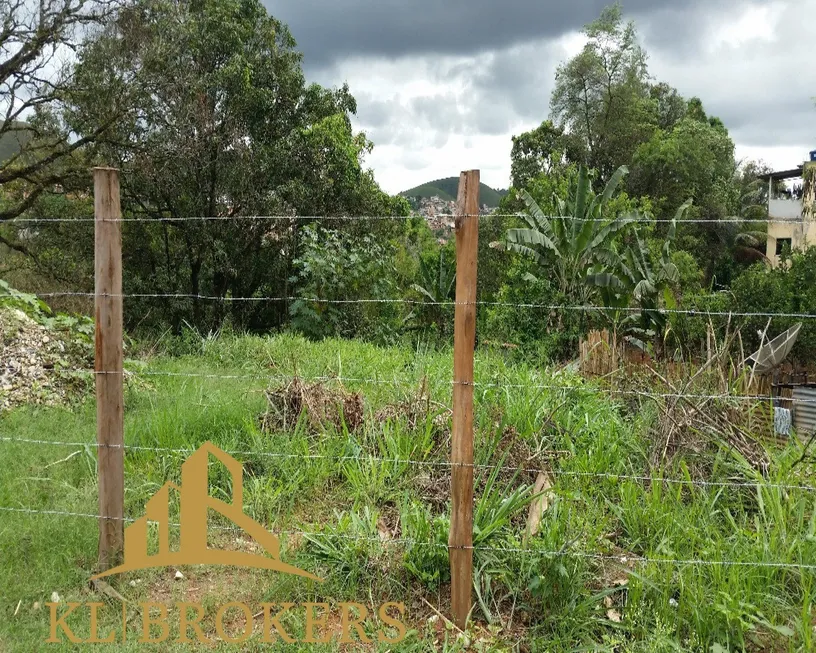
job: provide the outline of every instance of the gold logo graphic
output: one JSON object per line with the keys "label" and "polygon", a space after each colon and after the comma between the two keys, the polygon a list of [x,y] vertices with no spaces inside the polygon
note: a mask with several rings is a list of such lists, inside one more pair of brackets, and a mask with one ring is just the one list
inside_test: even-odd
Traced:
{"label": "gold logo graphic", "polygon": [[[240,463],[208,440],[182,464],[181,487],[169,481],[147,502],[144,515],[126,528],[124,534],[124,564],[91,577],[99,578],[113,574],[155,567],[190,565],[229,565],[273,570],[323,581],[312,574],[280,561],[280,547],[278,538],[243,512],[243,471]],[[255,540],[269,556],[236,551],[212,549],[207,546],[208,510],[214,510],[230,520]],[[210,496],[208,482],[208,467],[210,454],[224,465],[232,478],[232,502],[228,503]],[[171,550],[169,540],[169,505],[171,488],[179,493],[180,505],[180,534],[178,550]],[[148,548],[148,522],[158,524],[158,552],[150,554]]]}

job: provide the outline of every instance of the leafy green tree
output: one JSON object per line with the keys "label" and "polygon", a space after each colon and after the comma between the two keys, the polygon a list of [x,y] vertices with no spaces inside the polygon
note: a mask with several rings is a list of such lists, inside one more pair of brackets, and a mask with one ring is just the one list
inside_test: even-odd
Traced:
{"label": "leafy green tree", "polygon": [[[731,302],[727,310],[744,313],[816,313],[816,248],[812,247],[804,251],[792,253],[786,265],[772,268],[760,263],[745,269],[732,283],[730,296]],[[772,319],[768,332],[770,338],[802,321],[802,329],[792,351],[791,358],[807,366],[816,356],[816,325],[813,320],[782,317]],[[759,334],[765,330],[769,319],[765,317],[753,317],[741,319],[740,329],[747,355],[759,347]]]}
{"label": "leafy green tree", "polygon": [[730,178],[734,169],[734,145],[726,131],[687,116],[669,131],[657,130],[649,140],[638,147],[633,156],[629,186],[635,193],[652,196],[658,202],[658,216],[672,215],[690,196],[694,199],[697,215],[705,217],[725,217],[729,212],[729,207],[719,182]]}
{"label": "leafy green tree", "polygon": [[[101,146],[100,159],[121,168],[124,211],[149,220],[129,225],[124,234],[128,292],[186,293],[220,298],[291,295],[294,257],[298,255],[304,220],[233,220],[246,215],[383,215],[407,213],[407,204],[382,192],[363,163],[372,143],[352,130],[350,118],[357,106],[347,87],[329,90],[305,81],[295,41],[284,24],[268,14],[259,0],[203,0],[199,2],[137,0],[77,55],[76,88],[68,97],[66,114],[77,134],[93,133],[115,105],[126,118],[117,121]],[[185,319],[204,329],[218,325],[228,312],[235,325],[264,329],[287,321],[286,303],[206,302],[195,300],[158,307],[153,302],[150,316],[178,326]],[[383,221],[368,225],[336,223],[358,234],[372,228],[387,238],[395,227]],[[177,220],[197,216],[219,218],[205,222]]]}
{"label": "leafy green tree", "polygon": [[[358,236],[334,229],[325,229],[317,225],[310,225],[303,229],[299,254],[294,263],[294,271],[291,280],[298,293],[289,306],[293,327],[314,339],[332,336],[349,337],[367,336],[379,341],[390,341],[402,319],[399,313],[400,308],[396,303],[376,301],[397,298],[396,273],[392,263],[393,255],[389,248],[370,235]],[[372,300],[359,303],[353,300]]]}
{"label": "leafy green tree", "polygon": [[686,116],[669,131],[657,130],[649,140],[638,147],[633,158],[629,189],[636,194],[648,195],[654,199],[657,217],[668,220],[689,197],[695,202],[687,216],[701,222],[678,225],[678,240],[680,248],[695,253],[706,274],[706,279],[711,280],[726,258],[730,265],[735,254],[746,256],[745,248],[760,238],[756,233],[740,235],[746,228],[720,221],[737,217],[757,215],[755,187],[746,186],[734,158],[734,144],[721,121],[706,116],[699,101],[691,100]]}
{"label": "leafy green tree", "polygon": [[601,186],[610,178],[619,165],[628,163],[639,144],[649,138],[656,125],[654,103],[650,100],[646,53],[639,43],[634,23],[623,21],[620,2],[605,8],[598,19],[585,26],[584,33],[588,40],[582,51],[572,59],[558,67],[551,99],[551,116],[556,126],[565,129],[581,144],[583,161],[591,168],[600,172],[598,182]]}
{"label": "leafy green tree", "polygon": [[687,112],[687,103],[676,89],[665,83],[660,83],[654,84],[649,87],[649,96],[654,105],[657,118],[657,128],[664,130],[670,130],[679,122],[684,118]]}
{"label": "leafy green tree", "polygon": [[678,279],[673,289],[674,294],[678,299],[678,303],[682,303],[685,296],[699,294],[702,290],[703,274],[694,256],[690,253],[684,250],[675,250],[672,254],[672,262],[678,270]]}
{"label": "leafy green tree", "polygon": [[576,150],[576,143],[565,133],[563,128],[555,126],[551,121],[547,120],[534,129],[512,137],[511,164],[511,186],[516,189],[527,189],[532,181],[543,174],[551,175],[563,169],[568,163],[580,155]]}

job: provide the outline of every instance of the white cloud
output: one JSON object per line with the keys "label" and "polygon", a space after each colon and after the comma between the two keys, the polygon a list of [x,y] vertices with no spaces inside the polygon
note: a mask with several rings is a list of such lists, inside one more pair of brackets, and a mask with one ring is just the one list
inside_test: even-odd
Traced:
{"label": "white cloud", "polygon": [[734,48],[739,48],[747,46],[753,41],[772,43],[776,40],[776,29],[784,9],[785,2],[773,2],[767,4],[746,6],[734,21],[730,20],[732,16],[730,11],[721,17],[721,21],[714,25],[707,39],[708,48],[710,52],[715,52],[723,46]]}
{"label": "white cloud", "polygon": [[[736,149],[736,156],[737,160],[759,160],[770,166],[776,170],[785,170],[792,169],[799,165],[804,161],[809,158],[809,150],[803,147],[793,146],[777,146],[767,147],[745,146],[737,144]],[[810,149],[816,149],[815,146]]]}
{"label": "white cloud", "polygon": [[[570,31],[557,38],[535,40],[471,55],[407,55],[389,59],[367,55],[347,58],[317,72],[317,81],[331,86],[347,80],[359,104],[355,126],[366,131],[376,145],[368,160],[385,191],[397,192],[432,179],[457,175],[463,169],[480,168],[483,182],[498,188],[509,184],[511,136],[531,128],[547,118],[556,65],[579,52],[585,39],[578,31]],[[737,156],[762,159],[774,167],[787,168],[800,163],[816,145],[816,111],[811,96],[816,95],[816,68],[810,64],[813,26],[816,22],[816,0],[777,0],[769,4],[732,0],[727,6],[707,4],[695,12],[677,13],[673,8],[636,17],[650,56],[650,72],[655,78],[675,86],[685,97],[700,96],[708,113],[722,117],[737,145]]]}
{"label": "white cloud", "polygon": [[[703,47],[687,51],[687,56],[679,58],[669,51],[647,41],[647,49],[651,51],[650,70],[654,76],[675,86],[686,96],[695,95],[701,98],[707,111],[723,119],[740,151],[769,154],[760,157],[770,161],[786,150],[795,158],[782,167],[788,167],[800,162],[805,153],[816,145],[816,110],[812,96],[816,94],[816,69],[807,63],[811,56],[812,27],[816,22],[816,1],[800,2],[789,0],[761,6],[744,3],[741,11],[721,12],[710,17],[702,39],[704,44],[709,34],[725,34],[713,48]],[[747,34],[746,38],[733,36],[738,27]]]}

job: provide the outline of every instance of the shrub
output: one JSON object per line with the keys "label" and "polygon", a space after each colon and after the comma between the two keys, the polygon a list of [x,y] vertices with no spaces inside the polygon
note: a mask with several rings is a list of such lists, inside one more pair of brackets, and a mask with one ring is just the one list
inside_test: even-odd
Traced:
{"label": "shrub", "polygon": [[[735,312],[760,313],[816,313],[816,248],[810,248],[803,252],[794,253],[786,263],[775,269],[769,269],[765,264],[757,264],[744,271],[734,282],[732,288],[733,297],[732,308]],[[815,320],[780,317],[773,317],[767,334],[771,338],[801,321],[803,325],[791,355],[792,359],[802,364],[812,362],[816,356],[816,325]],[[768,317],[752,317],[743,319],[742,337],[747,347],[753,350],[759,347],[759,336],[765,329],[768,322]]]}
{"label": "shrub", "polygon": [[396,304],[371,302],[339,304],[319,300],[335,301],[393,299],[397,296],[396,275],[389,249],[369,234],[356,239],[346,233],[310,225],[303,229],[301,250],[295,261],[295,273],[289,280],[297,289],[297,297],[289,307],[293,327],[312,339],[335,336],[348,337],[366,337],[382,341],[392,340],[400,323],[399,309]]}

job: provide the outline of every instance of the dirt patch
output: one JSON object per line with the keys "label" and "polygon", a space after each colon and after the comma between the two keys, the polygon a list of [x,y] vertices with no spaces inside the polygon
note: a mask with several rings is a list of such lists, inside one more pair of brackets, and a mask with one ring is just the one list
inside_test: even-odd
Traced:
{"label": "dirt patch", "polygon": [[442,510],[450,499],[451,473],[448,467],[437,466],[431,467],[429,466],[413,478],[412,483],[415,490],[422,501],[431,505],[433,509],[437,512]]}
{"label": "dirt patch", "polygon": [[364,417],[363,396],[359,393],[351,393],[342,387],[332,388],[321,382],[309,384],[296,377],[287,384],[265,391],[268,403],[266,412],[261,416],[261,426],[264,431],[285,430],[294,426],[303,414],[311,430],[318,430],[330,423],[339,430],[344,425],[352,432],[362,425]]}
{"label": "dirt patch", "polygon": [[56,405],[67,403],[93,388],[93,373],[89,370],[93,368],[92,348],[71,341],[69,337],[37,323],[20,310],[11,308],[0,308],[0,413],[23,404]]}

